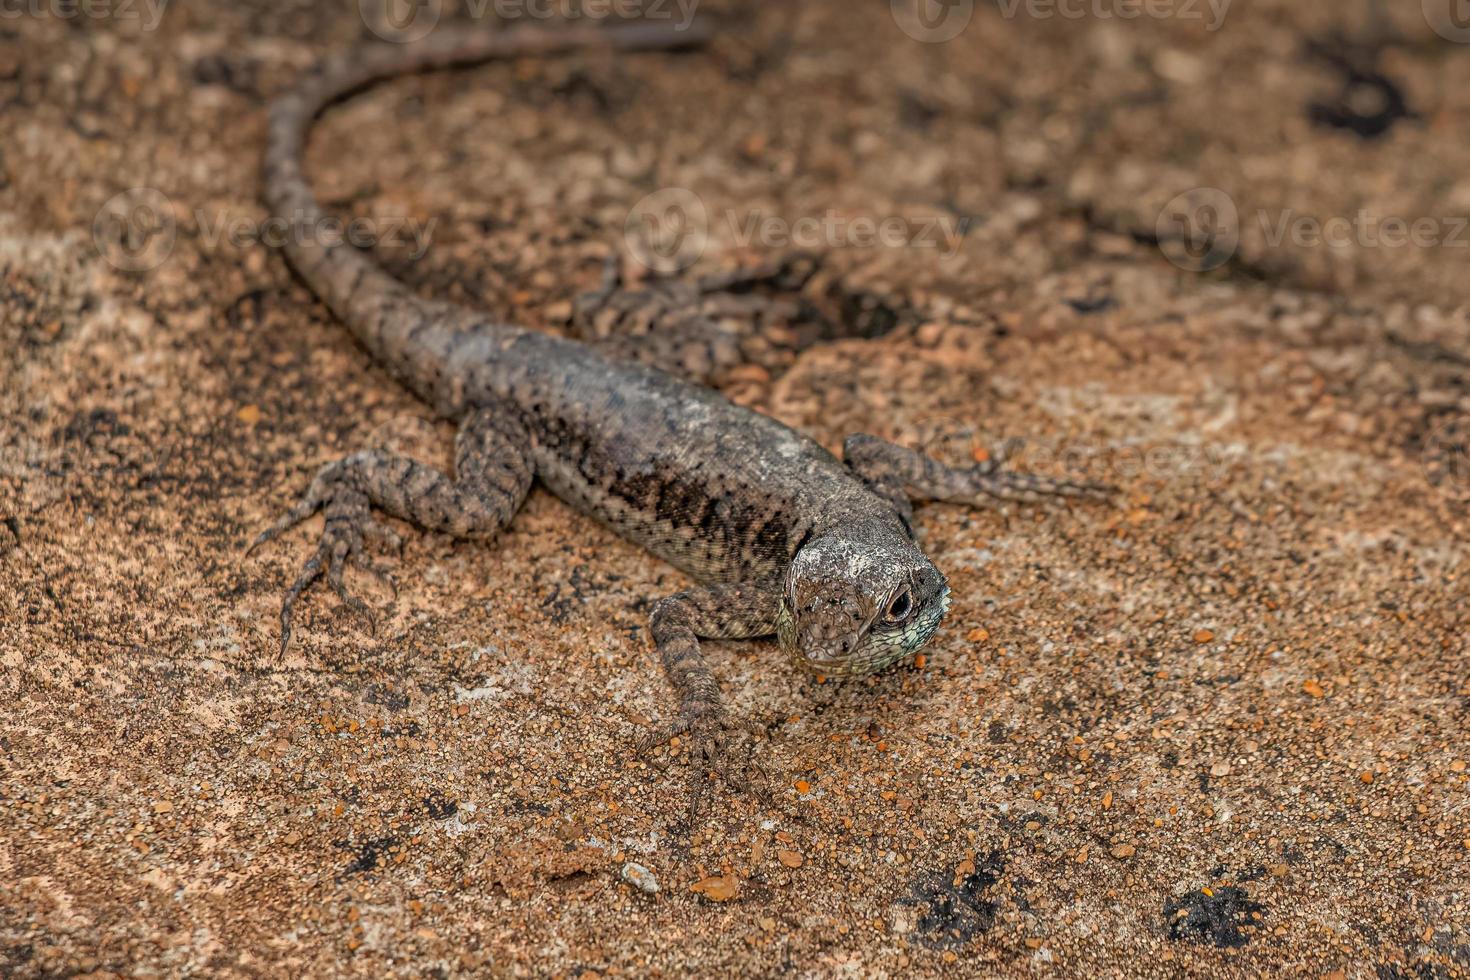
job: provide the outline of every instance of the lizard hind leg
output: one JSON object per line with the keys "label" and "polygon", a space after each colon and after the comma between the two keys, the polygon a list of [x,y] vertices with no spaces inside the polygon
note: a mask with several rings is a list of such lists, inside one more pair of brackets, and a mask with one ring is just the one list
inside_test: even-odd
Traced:
{"label": "lizard hind leg", "polygon": [[373,519],[373,507],[425,529],[473,540],[488,539],[510,522],[529,491],[533,476],[528,432],[513,414],[481,409],[467,416],[456,438],[454,479],[434,468],[384,450],[364,450],[322,467],[299,503],[253,541],[250,552],[322,510],[326,521],[317,547],[282,600],[279,656],[283,656],[290,641],[295,603],[311,584],[323,576],[345,605],[372,620],[367,604],[347,590],[343,577],[348,560],[366,564],[363,548],[365,536],[396,543],[398,535]]}
{"label": "lizard hind leg", "polygon": [[844,444],[844,458],[851,470],[882,496],[889,500],[905,519],[912,518],[910,500],[931,500],[977,505],[986,499],[1033,502],[1055,497],[1107,499],[1117,492],[1111,486],[1086,481],[1055,478],[1011,471],[1004,468],[1006,454],[1015,444],[1008,443],[988,461],[967,467],[952,467],[919,452],[870,435],[858,434],[848,437]]}

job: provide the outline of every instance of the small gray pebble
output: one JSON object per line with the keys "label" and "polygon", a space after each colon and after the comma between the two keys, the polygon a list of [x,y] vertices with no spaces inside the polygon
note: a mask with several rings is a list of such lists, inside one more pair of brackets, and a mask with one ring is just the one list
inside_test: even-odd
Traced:
{"label": "small gray pebble", "polygon": [[660,886],[654,873],[640,864],[628,861],[623,867],[621,873],[622,879],[647,894],[657,894],[660,890]]}

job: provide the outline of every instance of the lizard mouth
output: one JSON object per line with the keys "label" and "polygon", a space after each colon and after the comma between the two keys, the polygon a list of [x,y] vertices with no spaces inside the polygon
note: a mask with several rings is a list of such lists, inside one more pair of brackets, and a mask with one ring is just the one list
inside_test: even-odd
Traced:
{"label": "lizard mouth", "polygon": [[864,676],[881,671],[913,655],[911,652],[900,648],[888,651],[883,651],[884,655],[878,658],[821,660],[804,657],[800,658],[800,666],[808,672],[818,676],[831,677]]}

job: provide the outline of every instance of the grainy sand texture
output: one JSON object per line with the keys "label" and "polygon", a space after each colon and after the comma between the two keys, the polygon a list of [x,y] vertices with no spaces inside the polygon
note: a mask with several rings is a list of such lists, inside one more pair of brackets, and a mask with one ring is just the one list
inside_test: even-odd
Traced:
{"label": "grainy sand texture", "polygon": [[[340,215],[398,229],[373,248],[383,266],[426,296],[462,301],[552,332],[626,239],[629,211],[647,195],[676,187],[703,205],[708,241],[691,275],[809,247],[825,256],[815,298],[859,336],[816,345],[780,369],[735,372],[726,392],[835,446],[861,430],[964,458],[976,446],[1025,437],[1017,466],[1117,483],[1115,504],[919,508],[924,545],[955,589],[947,624],[920,661],[858,683],[822,683],[796,672],[769,642],[708,644],[732,712],[758,728],[770,799],[712,787],[708,821],[684,828],[686,778],[676,753],[634,762],[631,749],[674,709],[646,634],[649,603],[687,580],[538,490],[507,534],[487,548],[408,529],[402,555],[380,554],[399,590],[353,572],[377,631],[322,589],[302,600],[293,649],[276,661],[278,600],[314,541],[315,523],[246,558],[244,545],[302,492],[317,466],[368,444],[447,464],[450,430],[376,368],[260,236],[265,106],[321,55],[373,38],[354,0],[242,0],[82,10],[46,3],[0,18],[0,971],[5,976],[1217,976],[1458,977],[1470,972],[1470,686],[1466,666],[1470,475],[1470,44],[1428,4],[1270,0],[1152,5],[1081,3],[932,4],[966,22],[914,21],[885,2],[699,3],[718,31],[708,52],[619,58],[599,52],[400,80],[369,91],[321,120],[307,161],[321,199]],[[444,5],[443,20],[497,29],[521,7]],[[878,243],[863,220],[904,232]]]}

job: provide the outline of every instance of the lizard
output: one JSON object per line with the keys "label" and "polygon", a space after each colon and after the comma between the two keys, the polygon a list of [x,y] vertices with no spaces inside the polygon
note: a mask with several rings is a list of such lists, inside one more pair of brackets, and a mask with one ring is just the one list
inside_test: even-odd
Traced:
{"label": "lizard", "polygon": [[[774,638],[784,653],[805,671],[838,679],[871,674],[910,658],[935,635],[952,601],[948,581],[918,544],[914,502],[1037,501],[1048,497],[1105,497],[1106,486],[1012,471],[1000,457],[960,468],[865,433],[846,438],[841,457],[772,417],[736,405],[700,381],[739,352],[721,330],[691,329],[694,357],[664,330],[650,359],[498,320],[466,306],[424,298],[377,266],[367,252],[326,236],[292,235],[283,244],[288,263],[366,351],[445,420],[458,424],[452,474],[379,448],[359,451],[321,467],[298,502],[254,540],[252,551],[320,511],[326,519],[318,543],[281,602],[279,657],[288,649],[296,600],[320,578],[353,610],[369,612],[343,581],[348,563],[373,566],[363,550],[368,539],[402,542],[374,511],[459,539],[487,542],[510,523],[536,481],[568,504],[687,573],[696,584],[653,602],[648,621],[655,653],[677,697],[677,712],[640,747],[640,754],[683,735],[698,786],[712,775],[742,785],[730,748],[743,726],[732,721],[699,641]],[[263,195],[272,214],[320,228],[324,215],[304,171],[304,149],[312,124],[328,107],[380,80],[409,73],[597,46],[621,52],[666,51],[701,44],[707,32],[636,21],[612,27],[518,28],[498,32],[445,30],[412,45],[369,48],[327,58],[272,104],[268,112]],[[716,277],[709,290],[655,290],[653,321],[711,327],[693,313],[705,293],[732,295],[744,284],[739,274]],[[611,306],[614,320],[641,301],[610,276],[578,309],[590,323]],[[781,269],[751,273],[780,278]]]}

